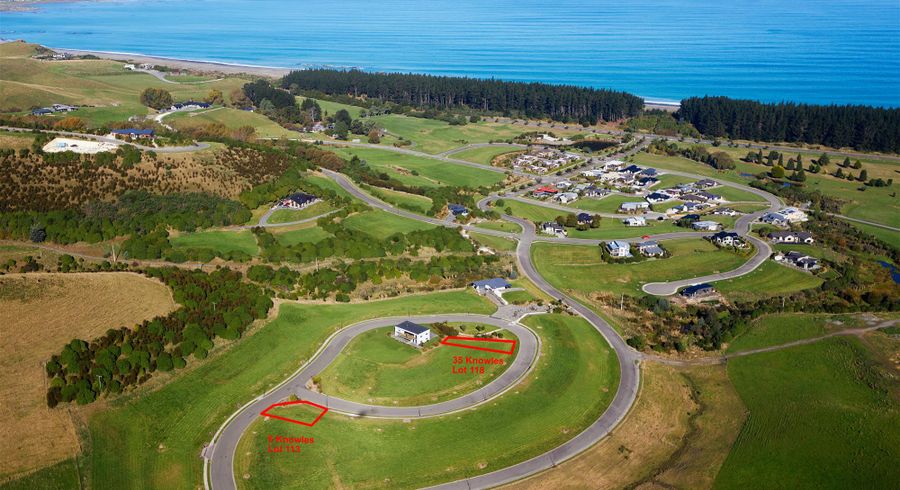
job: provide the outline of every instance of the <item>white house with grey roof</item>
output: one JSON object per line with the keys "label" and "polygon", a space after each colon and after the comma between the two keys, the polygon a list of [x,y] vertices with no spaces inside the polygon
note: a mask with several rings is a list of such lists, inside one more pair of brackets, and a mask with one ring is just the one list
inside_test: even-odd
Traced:
{"label": "white house with grey roof", "polygon": [[417,346],[421,346],[431,340],[431,332],[429,328],[409,321],[404,321],[394,327],[394,336],[399,339]]}

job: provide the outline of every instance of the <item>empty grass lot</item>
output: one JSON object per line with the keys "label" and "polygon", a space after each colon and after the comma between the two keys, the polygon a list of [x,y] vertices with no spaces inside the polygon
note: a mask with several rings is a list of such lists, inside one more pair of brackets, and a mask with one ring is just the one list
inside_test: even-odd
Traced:
{"label": "empty grass lot", "polygon": [[742,300],[781,295],[817,287],[823,283],[823,279],[805,272],[778,264],[771,260],[767,260],[755,270],[745,275],[730,279],[714,282],[715,287],[730,300]]}
{"label": "empty grass lot", "polygon": [[[505,360],[505,365],[486,365],[484,376],[461,375],[450,373],[454,356],[473,356],[473,352],[456,347],[440,345],[436,337],[424,351],[392,339],[393,326],[368,331],[352,340],[333,363],[320,375],[322,382],[321,388],[323,393],[358,402],[378,405],[409,406],[430,404],[458,397],[478,389],[490,382],[506,370],[514,357],[502,355],[494,356]],[[517,338],[508,333],[507,338]],[[474,325],[467,325],[469,332]]]}
{"label": "empty grass lot", "polygon": [[189,233],[183,233],[171,238],[170,241],[175,248],[209,249],[219,253],[225,254],[237,251],[245,253],[252,256],[257,254],[258,248],[255,237],[249,230],[239,231],[214,230]]}
{"label": "empty grass lot", "polygon": [[472,123],[461,126],[453,126],[443,121],[390,114],[368,118],[387,130],[391,134],[414,142],[413,148],[428,153],[435,154],[455,148],[470,143],[484,143],[493,140],[503,140],[513,138],[523,133],[526,129],[509,124],[486,122]]}
{"label": "empty grass lot", "polygon": [[489,146],[485,147],[473,148],[453,153],[451,157],[458,159],[464,160],[485,165],[490,165],[497,156],[516,151],[521,151],[523,148],[512,146]]}
{"label": "empty grass lot", "polygon": [[[346,487],[384,488],[416,488],[496,470],[537,455],[573,437],[597,418],[608,405],[615,392],[619,373],[615,356],[595,329],[581,318],[558,315],[539,315],[523,321],[542,337],[541,359],[534,371],[520,384],[493,402],[471,410],[439,417],[406,421],[357,418],[329,414],[314,427],[304,431],[304,435],[315,437],[315,444],[304,448],[303,462],[266,453],[268,431],[287,430],[284,424],[258,422],[246,433],[237,450],[236,471],[237,475],[250,474],[250,479],[238,479],[239,488],[330,488],[337,482]],[[477,446],[477,451],[466,450]]]}
{"label": "empty grass lot", "polygon": [[235,130],[245,126],[249,126],[255,129],[257,138],[278,138],[282,136],[296,136],[296,134],[282,127],[262,114],[236,109],[219,107],[206,110],[177,112],[166,117],[164,121],[179,129],[186,129],[218,123],[231,130]]}
{"label": "empty grass lot", "polygon": [[518,224],[507,221],[500,220],[496,221],[482,221],[474,224],[476,227],[492,230],[515,233],[519,233],[523,230]]}
{"label": "empty grass lot", "polygon": [[504,174],[474,167],[451,163],[439,160],[394,152],[387,150],[382,150],[367,148],[332,148],[335,152],[347,158],[354,156],[366,161],[373,168],[387,173],[405,184],[413,186],[434,187],[447,185],[457,187],[467,187],[474,188],[484,186],[490,186],[504,179]]}
{"label": "empty grass lot", "polygon": [[[94,488],[195,488],[202,485],[201,472],[203,461],[198,456],[201,449],[228,415],[241,405],[284,379],[314,353],[325,339],[338,328],[366,319],[392,315],[455,312],[491,313],[495,309],[488,301],[471,292],[454,291],[352,305],[320,305],[282,304],[276,319],[226,348],[216,348],[206,361],[194,361],[186,371],[160,375],[137,391],[101,405],[94,404],[84,413],[90,430],[91,452],[85,456],[89,480]],[[26,488],[40,488],[44,482],[28,479],[21,484]],[[47,441],[41,439],[42,449]]]}
{"label": "empty grass lot", "polygon": [[644,295],[640,288],[644,283],[678,280],[731,270],[745,262],[746,258],[718,248],[703,239],[666,240],[661,244],[673,255],[665,259],[649,259],[641,262],[628,264],[601,263],[599,246],[579,246],[537,243],[532,248],[532,257],[539,272],[556,287],[586,295],[596,291]]}
{"label": "empty grass lot", "polygon": [[634,227],[625,225],[620,218],[602,218],[597,228],[590,228],[581,232],[575,228],[567,228],[569,238],[576,238],[607,239],[629,238],[640,237],[646,235],[652,236],[657,234],[681,232],[690,232],[695,231],[689,228],[679,227],[675,225],[670,221],[647,220],[647,226]]}
{"label": "empty grass lot", "polygon": [[277,241],[283,245],[290,246],[300,243],[314,243],[333,236],[313,223],[306,223],[304,224],[270,229]]}
{"label": "empty grass lot", "polygon": [[731,353],[783,344],[797,340],[820,336],[838,330],[861,327],[862,322],[859,318],[848,315],[836,315],[793,313],[766,315],[753,321],[749,328],[737,337],[729,345],[726,351]]}
{"label": "empty grass lot", "polygon": [[348,216],[342,223],[348,228],[369,234],[378,239],[384,239],[396,233],[406,233],[414,231],[434,228],[435,226],[430,224],[403,217],[381,210],[374,210]]}
{"label": "empty grass lot", "polygon": [[602,198],[582,198],[567,205],[571,207],[591,212],[604,213],[622,213],[620,209],[621,204],[627,202],[644,202],[643,197],[633,196],[609,195]]}
{"label": "empty grass lot", "polygon": [[499,252],[507,252],[516,250],[517,243],[513,240],[479,233],[471,232],[470,235],[474,240],[480,244]]}
{"label": "empty grass lot", "polygon": [[733,359],[728,362],[728,374],[750,413],[714,484],[718,489],[745,488],[748,481],[761,488],[891,488],[900,478],[900,431],[898,423],[897,380],[888,373],[858,339],[851,337],[836,337],[808,345]]}
{"label": "empty grass lot", "polygon": [[[118,273],[12,274],[0,277],[0,333],[4,340],[0,348],[0,381],[3,387],[0,391],[0,424],[3,428],[6,450],[0,452],[0,481],[18,473],[34,470],[72,457],[79,452],[78,437],[72,419],[63,407],[50,411],[46,405],[46,375],[41,365],[73,338],[92,339],[112,328],[131,327],[138,323],[172,311],[176,306],[171,293],[162,283],[134,273]],[[63,475],[75,471],[71,463],[62,463],[48,473]]]}
{"label": "empty grass lot", "polygon": [[321,201],[301,210],[283,209],[276,210],[269,218],[268,223],[275,224],[285,223],[302,220],[315,217],[329,212],[335,209],[329,202]]}
{"label": "empty grass lot", "polygon": [[408,210],[422,214],[426,214],[432,207],[432,200],[427,197],[395,190],[378,187],[366,186],[365,190],[379,199],[400,208]]}
{"label": "empty grass lot", "polygon": [[537,222],[549,221],[553,221],[557,216],[569,214],[564,211],[541,206],[510,199],[505,199],[502,206],[498,206],[496,202],[494,204],[494,209],[501,213],[505,213],[507,208],[511,209],[513,217],[514,216]]}

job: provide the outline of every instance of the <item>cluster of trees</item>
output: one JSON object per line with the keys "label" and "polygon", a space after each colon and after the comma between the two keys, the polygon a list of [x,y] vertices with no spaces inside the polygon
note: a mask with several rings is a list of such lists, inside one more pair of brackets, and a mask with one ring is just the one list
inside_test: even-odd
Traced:
{"label": "cluster of trees", "polygon": [[677,120],[670,112],[656,109],[645,111],[639,116],[629,119],[625,125],[626,131],[638,131],[667,136],[680,136],[696,138],[700,138],[700,133],[689,122]]}
{"label": "cluster of trees", "polygon": [[171,107],[173,103],[173,98],[170,92],[163,89],[155,88],[145,88],[140,95],[140,103],[156,110],[161,110]]}
{"label": "cluster of trees", "polygon": [[[591,216],[590,222],[584,223],[579,223],[576,214],[571,214],[557,216],[555,220],[559,225],[572,228],[575,228],[580,231],[584,231],[590,229],[599,227],[602,217],[596,214]],[[504,203],[501,199],[496,202],[497,207],[502,207]]]}
{"label": "cluster of trees", "polygon": [[344,94],[422,108],[450,109],[457,108],[469,108],[480,111],[511,115],[516,114],[531,118],[548,118],[559,121],[593,124],[600,120],[609,121],[638,115],[643,107],[643,99],[625,92],[561,85],[513,82],[456,77],[409,74],[368,73],[357,70],[312,69],[291,72],[281,80],[282,87],[300,91],[313,90],[328,94]]}
{"label": "cluster of trees", "polygon": [[263,114],[281,124],[292,123],[300,123],[303,119],[303,113],[297,104],[294,96],[290,92],[273,86],[266,80],[261,79],[244,85],[242,91],[252,103]]}
{"label": "cluster of trees", "polygon": [[[198,228],[227,225],[246,222],[251,216],[251,212],[237,202],[205,194],[196,193],[156,195],[141,191],[130,191],[125,193],[115,202],[91,202],[78,209],[67,209],[42,212],[32,211],[17,211],[0,213],[0,237],[27,241],[37,236],[56,243],[67,244],[83,241],[93,243],[131,234],[145,234],[162,227],[169,227],[182,231],[193,231]],[[34,231],[42,230],[41,234]]]}
{"label": "cluster of trees", "polygon": [[660,154],[671,156],[679,155],[692,160],[709,165],[720,170],[728,170],[736,168],[736,164],[731,155],[723,151],[718,151],[710,152],[705,145],[692,145],[686,148],[682,148],[678,144],[661,139],[657,139],[650,144],[647,151],[651,153]]}
{"label": "cluster of trees", "polygon": [[676,115],[680,121],[689,122],[706,136],[774,142],[796,142],[825,145],[836,148],[849,147],[869,151],[900,152],[900,109],[889,109],[866,106],[815,105],[790,103],[763,103],[747,100],[738,100],[725,97],[693,97],[681,101],[681,106]]}
{"label": "cluster of trees", "polygon": [[209,274],[172,268],[146,270],[147,275],[161,280],[172,289],[175,300],[181,307],[167,316],[154,318],[131,328],[109,329],[104,336],[88,341],[76,338],[63,347],[59,354],[53,355],[45,365],[48,378],[47,405],[52,408],[63,402],[91,403],[104,393],[115,394],[145,382],[157,371],[165,372],[185,367],[190,356],[199,359],[205,358],[213,347],[215,338],[238,339],[253,320],[265,317],[272,304],[271,299],[256,285],[242,281],[242,274],[224,268]]}
{"label": "cluster of trees", "polygon": [[473,255],[445,255],[433,257],[426,261],[419,261],[403,258],[395,260],[385,259],[374,261],[359,261],[348,264],[343,263],[307,274],[299,278],[298,284],[301,294],[318,299],[325,299],[333,295],[337,301],[346,302],[350,300],[349,295],[355,291],[360,284],[370,281],[378,284],[385,280],[407,277],[428,287],[441,283],[449,283],[449,287],[462,287],[479,278],[501,274],[498,257]]}

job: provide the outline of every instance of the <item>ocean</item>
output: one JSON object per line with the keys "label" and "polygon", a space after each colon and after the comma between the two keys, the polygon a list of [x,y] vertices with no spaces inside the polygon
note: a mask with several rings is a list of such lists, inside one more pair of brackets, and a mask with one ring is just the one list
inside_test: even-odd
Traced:
{"label": "ocean", "polygon": [[554,0],[340,0],[116,0],[42,4],[33,12],[0,12],[0,39],[23,39],[53,47],[135,53],[184,59],[293,68],[324,66],[380,71],[411,72],[571,84],[625,90],[650,100],[675,101],[689,96],[716,95],[772,101],[900,106],[900,0]]}

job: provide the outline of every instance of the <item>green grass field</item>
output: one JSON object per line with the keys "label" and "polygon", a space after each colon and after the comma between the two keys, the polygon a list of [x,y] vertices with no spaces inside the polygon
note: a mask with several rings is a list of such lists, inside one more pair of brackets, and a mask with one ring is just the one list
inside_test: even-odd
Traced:
{"label": "green grass field", "polygon": [[613,397],[619,374],[616,358],[597,331],[579,317],[540,314],[523,321],[542,337],[541,361],[525,381],[495,401],[475,409],[440,417],[408,421],[351,418],[329,413],[315,427],[303,430],[303,435],[315,438],[315,444],[304,446],[301,460],[267,452],[267,435],[274,431],[292,431],[286,424],[259,421],[252,426],[237,450],[236,474],[250,474],[250,479],[238,479],[239,488],[321,488],[339,486],[362,488],[416,488],[496,470],[537,455],[573,437],[600,415]]}
{"label": "green grass field", "polygon": [[708,190],[709,193],[719,195],[730,202],[765,202],[765,200],[759,196],[755,194],[745,190],[722,185]]}
{"label": "green grass field", "polygon": [[642,295],[641,286],[649,282],[659,282],[683,279],[731,270],[745,262],[746,258],[718,248],[704,240],[698,239],[665,240],[662,244],[673,256],[665,259],[652,259],[630,264],[601,263],[599,246],[579,246],[537,243],[532,248],[532,257],[537,270],[556,287],[586,295],[596,291]]}
{"label": "green grass field", "polygon": [[295,245],[299,243],[314,243],[333,236],[313,223],[312,223],[294,226],[290,226],[283,228],[270,228],[269,230],[275,237],[278,242],[284,245],[289,246]]}
{"label": "green grass field", "polygon": [[474,240],[480,244],[488,247],[498,252],[504,252],[513,251],[516,249],[517,243],[513,240],[500,237],[472,232],[470,235]]}
{"label": "green grass field", "polygon": [[745,275],[730,279],[714,282],[715,287],[727,298],[731,300],[740,300],[781,295],[817,287],[823,283],[823,279],[805,272],[778,264],[771,260],[767,260],[755,270]]}
{"label": "green grass field", "polygon": [[421,214],[425,214],[432,208],[432,200],[427,197],[395,190],[377,187],[368,186],[365,190],[374,196],[382,200],[399,208],[410,210]]}
{"label": "green grass field", "polygon": [[677,232],[691,232],[691,229],[676,226],[670,221],[665,221],[647,220],[647,226],[637,227],[626,226],[621,219],[615,218],[602,218],[597,228],[590,228],[584,231],[580,231],[575,228],[567,228],[569,237],[574,238],[607,239],[632,238],[647,235],[652,236],[657,234]]}
{"label": "green grass field", "polygon": [[748,482],[759,488],[892,488],[900,478],[900,429],[897,399],[897,381],[878,365],[859,340],[852,338],[833,338],[809,345],[733,359],[728,362],[728,374],[750,414],[716,479],[715,488],[747,488]]}
{"label": "green grass field", "polygon": [[380,150],[368,148],[329,148],[348,159],[354,155],[365,161],[374,169],[382,171],[408,185],[414,186],[433,187],[447,185],[457,187],[473,187],[490,186],[505,179],[503,174],[464,165],[450,163],[438,160],[393,152],[389,150]]}
{"label": "green grass field", "polygon": [[564,211],[523,202],[510,199],[505,199],[503,206],[499,206],[495,202],[494,209],[504,214],[506,208],[510,208],[512,212],[511,215],[534,221],[540,222],[545,221],[553,221],[557,216],[569,214]]}
{"label": "green grass field", "polygon": [[635,196],[609,195],[600,199],[592,198],[583,198],[567,205],[576,208],[591,212],[604,213],[621,213],[620,208],[621,204],[627,202],[644,202],[643,198]]}
{"label": "green grass field", "polygon": [[297,135],[282,127],[265,116],[258,113],[229,108],[214,108],[210,110],[178,112],[166,117],[164,121],[179,129],[185,129],[217,123],[222,124],[229,129],[234,130],[244,126],[253,127],[256,131],[256,136],[260,138],[278,138],[282,136],[289,137]]}
{"label": "green grass field", "polygon": [[[228,415],[241,405],[284,379],[314,353],[325,339],[338,328],[366,319],[392,315],[454,312],[491,313],[495,308],[488,301],[469,291],[456,291],[350,305],[325,305],[283,304],[277,318],[225,350],[215,349],[207,361],[192,364],[188,371],[174,375],[154,375],[168,381],[160,388],[150,392],[144,389],[112,401],[108,408],[92,412],[88,421],[92,451],[86,455],[89,480],[94,488],[195,488],[201,485],[202,459],[198,457],[200,450]],[[41,488],[46,481],[29,479],[21,483],[24,488]]]}
{"label": "green grass field", "polygon": [[175,248],[201,248],[210,249],[223,254],[237,251],[245,253],[252,256],[258,254],[258,247],[254,235],[249,230],[241,231],[223,231],[214,230],[210,231],[203,231],[191,233],[184,233],[169,240]]}
{"label": "green grass field", "polygon": [[875,226],[850,221],[846,221],[851,225],[865,232],[874,236],[895,248],[896,249],[900,249],[900,232],[898,232]]}
{"label": "green grass field", "polygon": [[352,215],[343,220],[343,224],[348,228],[367,233],[378,239],[384,239],[396,233],[407,233],[412,231],[428,229],[434,228],[434,225],[399,216],[382,210],[374,210]]}
{"label": "green grass field", "polygon": [[[754,320],[750,327],[729,344],[727,352],[731,353],[784,344],[789,342],[823,335],[832,331],[847,328],[858,327],[861,321],[856,318],[844,315],[825,315],[790,313],[766,315]],[[833,323],[838,320],[841,324]]]}
{"label": "green grass field", "polygon": [[523,133],[525,129],[508,124],[501,124],[490,122],[471,123],[463,126],[452,126],[448,123],[437,120],[412,117],[391,114],[369,118],[392,134],[414,142],[413,148],[428,153],[434,154],[449,150],[470,143],[483,143],[492,140],[500,140],[513,138]]}
{"label": "green grass field", "polygon": [[452,158],[464,160],[485,165],[490,165],[494,158],[500,155],[516,151],[521,151],[522,148],[511,146],[491,146],[487,147],[472,148],[451,154]]}
{"label": "green grass field", "polygon": [[518,305],[525,304],[535,301],[535,297],[527,291],[511,291],[503,294],[503,298],[509,303]]}
{"label": "green grass field", "polygon": [[[322,393],[363,403],[382,405],[410,406],[431,404],[458,397],[473,391],[490,382],[506,370],[515,357],[503,355],[493,356],[505,360],[505,365],[485,365],[485,373],[479,376],[452,374],[451,367],[466,368],[465,364],[454,366],[454,356],[474,356],[479,353],[452,346],[439,345],[437,337],[430,343],[431,347],[423,351],[402,343],[392,338],[393,327],[384,327],[367,332],[353,339],[333,363],[320,376]],[[486,330],[495,330],[491,325]],[[509,334],[508,338],[517,339]]]}
{"label": "green grass field", "polygon": [[521,227],[517,224],[508,221],[498,220],[496,221],[482,221],[475,224],[477,227],[491,230],[515,233],[518,233],[522,231]]}
{"label": "green grass field", "polygon": [[301,210],[283,209],[276,210],[269,218],[268,223],[277,224],[285,223],[307,219],[327,213],[335,209],[329,202],[321,201]]}

